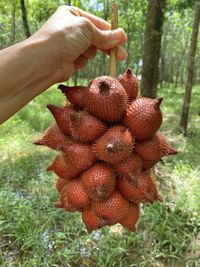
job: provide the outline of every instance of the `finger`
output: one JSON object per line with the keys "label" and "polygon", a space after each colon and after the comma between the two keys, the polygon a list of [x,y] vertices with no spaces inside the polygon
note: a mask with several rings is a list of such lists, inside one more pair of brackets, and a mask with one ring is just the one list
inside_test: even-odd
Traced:
{"label": "finger", "polygon": [[91,59],[95,57],[97,53],[97,49],[95,47],[91,46],[81,55],[89,59]]}
{"label": "finger", "polygon": [[81,9],[75,7],[71,7],[68,9],[72,12],[71,13],[77,16],[81,16],[86,18],[90,20],[98,29],[103,30],[109,30],[111,29],[111,25],[103,19],[98,17],[94,15],[84,11]]}
{"label": "finger", "polygon": [[[118,61],[122,61],[126,59],[128,55],[126,49],[124,47],[120,46],[119,47],[118,45],[116,54],[116,58]],[[108,55],[110,55],[110,50],[103,50],[104,53]]]}
{"label": "finger", "polygon": [[75,60],[74,65],[75,68],[78,69],[82,68],[87,64],[88,60],[87,58],[82,55],[80,56]]}
{"label": "finger", "polygon": [[119,28],[115,30],[111,31],[112,30],[102,31],[97,28],[98,27],[93,26],[94,32],[93,30],[92,39],[92,45],[93,45],[99,49],[102,50],[104,50],[116,47],[123,44],[127,41],[127,36],[123,30],[124,29]]}

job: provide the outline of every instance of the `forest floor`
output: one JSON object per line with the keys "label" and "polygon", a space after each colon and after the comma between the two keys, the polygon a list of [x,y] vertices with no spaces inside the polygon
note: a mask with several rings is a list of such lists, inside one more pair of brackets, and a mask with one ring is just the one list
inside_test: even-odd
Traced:
{"label": "forest floor", "polygon": [[53,122],[53,118],[45,107],[47,103],[58,104],[63,102],[63,96],[55,88],[51,88],[28,105],[11,119],[0,127],[0,182],[1,186],[0,197],[0,267],[7,267],[63,267],[123,267],[162,267],[195,267],[200,266],[200,162],[199,154],[200,148],[200,116],[198,116],[199,104],[198,94],[200,87],[195,86],[193,93],[190,113],[189,134],[185,138],[178,130],[178,125],[183,96],[183,89],[170,87],[166,88],[160,88],[158,94],[164,96],[162,107],[164,115],[162,130],[175,148],[179,151],[178,155],[164,160],[165,164],[156,166],[156,171],[160,185],[160,190],[165,202],[143,206],[136,233],[132,233],[123,229],[118,225],[93,232],[92,234],[88,234],[82,222],[79,214],[73,213],[67,213],[52,206],[57,197],[57,193],[54,186],[55,180],[55,174],[45,172],[47,167],[56,153],[44,148],[33,146],[32,142]]}

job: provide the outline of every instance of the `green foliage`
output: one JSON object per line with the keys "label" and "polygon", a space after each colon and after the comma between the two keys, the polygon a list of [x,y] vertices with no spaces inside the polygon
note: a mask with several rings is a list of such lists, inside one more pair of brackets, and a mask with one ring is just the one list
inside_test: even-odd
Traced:
{"label": "green foliage", "polygon": [[[194,1],[176,0],[168,0],[165,12],[165,20],[163,32],[161,56],[160,75],[160,81],[173,82],[177,85],[185,82],[186,62],[192,25],[193,11]],[[136,75],[140,76],[142,60],[143,46],[143,41],[146,19],[147,1],[139,0],[129,1],[119,0],[119,27],[123,27],[128,36],[128,41],[125,45],[128,52],[128,57],[126,62],[118,62],[118,72],[123,73],[127,66],[132,68]],[[22,20],[19,0],[0,1],[0,47],[3,48],[25,39]],[[36,0],[30,0],[25,2],[26,6],[28,20],[31,33],[35,33],[56,9],[59,5],[68,3],[68,1],[60,0],[55,1],[49,0],[42,1]],[[102,1],[98,0],[91,1],[87,0],[71,0],[70,3],[85,10],[103,18],[110,22],[110,12],[111,0]],[[78,76],[89,80],[100,74],[108,74],[109,57],[102,54],[98,53],[97,57],[90,62],[83,70],[78,71]],[[197,62],[199,59],[199,53],[200,45],[198,45],[197,54]],[[199,79],[199,73],[196,80]]]}
{"label": "green foliage", "polygon": [[200,133],[199,125],[200,119],[197,114],[198,102],[197,98],[199,87],[194,88],[191,111],[190,135],[185,139],[176,129],[178,122],[183,89],[167,87],[159,90],[159,94],[164,96],[163,111],[165,117],[162,129],[175,147],[179,149],[179,154],[172,158],[167,158],[164,165],[159,165],[156,169],[164,202],[151,205],[143,205],[137,233],[130,233],[118,225],[88,234],[82,224],[80,215],[75,213],[68,213],[52,207],[57,195],[54,185],[55,176],[46,172],[46,168],[56,153],[45,148],[32,146],[32,141],[47,127],[53,122],[52,116],[45,108],[47,103],[61,104],[64,98],[54,86],[33,101],[12,118],[1,126],[0,139],[0,181],[1,185],[0,198],[0,265],[5,266],[41,267],[64,266],[89,266],[93,267],[124,266],[146,267],[153,266],[199,266],[199,262],[200,198],[198,191],[200,184],[199,176],[200,172],[198,154],[200,147],[198,140]]}
{"label": "green foliage", "polygon": [[27,7],[29,21],[32,26],[32,32],[34,32],[41,27],[44,23],[55,11],[59,4],[58,1],[45,0],[41,1],[37,0],[38,1],[29,1]]}
{"label": "green foliage", "polygon": [[196,0],[168,0],[168,5],[172,7],[171,8],[179,10],[183,15],[185,9],[192,8],[193,10],[194,5]]}

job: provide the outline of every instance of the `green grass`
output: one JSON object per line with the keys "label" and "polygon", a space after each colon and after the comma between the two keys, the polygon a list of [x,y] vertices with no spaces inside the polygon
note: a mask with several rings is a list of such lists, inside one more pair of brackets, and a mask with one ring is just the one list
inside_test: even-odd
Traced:
{"label": "green grass", "polygon": [[53,87],[33,101],[12,118],[0,127],[0,182],[1,186],[0,197],[0,267],[10,266],[25,267],[58,267],[65,266],[80,267],[86,266],[105,267],[162,266],[180,266],[195,267],[200,266],[200,198],[199,190],[200,186],[200,175],[199,158],[200,144],[199,140],[200,134],[200,118],[197,114],[199,106],[198,92],[200,88],[194,87],[191,107],[188,137],[183,137],[178,130],[179,116],[182,104],[183,90],[179,88],[169,88],[159,89],[159,94],[164,96],[164,101],[162,105],[164,116],[162,130],[174,146],[180,151],[176,157],[166,159],[164,165],[157,165],[156,171],[160,185],[160,189],[164,199],[163,204],[157,203],[143,206],[137,233],[131,233],[123,229],[118,225],[88,234],[83,225],[79,214],[66,212],[52,207],[57,195],[54,185],[55,175],[46,173],[46,168],[56,153],[44,148],[32,146],[32,141],[44,131],[54,120],[45,107],[47,103],[59,104],[63,102],[63,96]]}

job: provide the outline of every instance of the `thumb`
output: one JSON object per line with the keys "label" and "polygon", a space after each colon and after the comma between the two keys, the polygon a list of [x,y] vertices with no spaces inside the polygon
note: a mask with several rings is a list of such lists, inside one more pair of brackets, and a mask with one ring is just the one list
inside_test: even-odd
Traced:
{"label": "thumb", "polygon": [[94,30],[92,38],[92,45],[96,47],[101,50],[104,50],[113,48],[123,44],[127,41],[127,36],[124,31],[123,29],[119,28],[115,30],[108,30],[104,31],[99,29],[95,26],[93,26]]}

